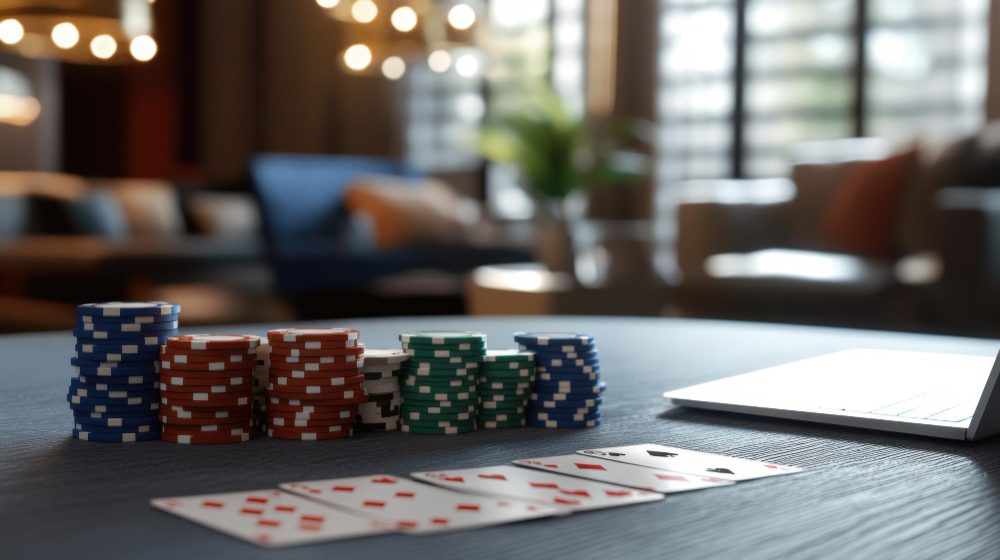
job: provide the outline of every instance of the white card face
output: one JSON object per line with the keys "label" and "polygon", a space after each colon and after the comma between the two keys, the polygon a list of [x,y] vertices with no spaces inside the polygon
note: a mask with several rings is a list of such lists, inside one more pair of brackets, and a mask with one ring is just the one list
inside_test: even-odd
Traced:
{"label": "white card face", "polygon": [[552,505],[564,510],[575,511],[589,510],[662,500],[662,494],[579,478],[505,465],[500,466],[432,472],[415,472],[410,475],[418,480],[425,480],[451,489],[531,501],[536,503]]}
{"label": "white card face", "polygon": [[279,547],[352,538],[393,531],[387,523],[343,512],[301,497],[274,489],[154,499],[149,503],[154,507],[243,540],[266,547]]}
{"label": "white card face", "polygon": [[663,493],[673,493],[735,484],[735,482],[712,477],[673,472],[581,456],[577,454],[518,460],[512,462],[517,465],[556,473]]}
{"label": "white card face", "polygon": [[700,452],[654,444],[641,444],[628,446],[581,450],[576,452],[582,455],[687,474],[705,475],[726,480],[738,481],[801,472],[801,468],[730,457],[716,454]]}
{"label": "white card face", "polygon": [[342,508],[388,522],[399,530],[412,533],[429,533],[501,524],[560,514],[556,508],[515,500],[475,496],[452,491],[390,475],[378,474],[366,476],[280,484],[281,488]]}

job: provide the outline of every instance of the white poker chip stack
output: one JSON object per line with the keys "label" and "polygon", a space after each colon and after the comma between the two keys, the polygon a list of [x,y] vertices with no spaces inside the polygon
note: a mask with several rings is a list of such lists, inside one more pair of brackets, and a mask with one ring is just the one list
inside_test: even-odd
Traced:
{"label": "white poker chip stack", "polygon": [[399,378],[403,364],[409,357],[403,349],[365,349],[365,361],[362,371],[364,375],[364,386],[368,395],[368,402],[360,405],[359,416],[356,428],[363,430],[370,431],[379,430],[399,430],[400,407],[402,402],[400,393]]}
{"label": "white poker chip stack", "polygon": [[253,424],[256,432],[263,432],[266,427],[266,388],[269,381],[270,359],[270,346],[267,338],[263,338],[257,349],[257,361],[254,371],[253,396]]}

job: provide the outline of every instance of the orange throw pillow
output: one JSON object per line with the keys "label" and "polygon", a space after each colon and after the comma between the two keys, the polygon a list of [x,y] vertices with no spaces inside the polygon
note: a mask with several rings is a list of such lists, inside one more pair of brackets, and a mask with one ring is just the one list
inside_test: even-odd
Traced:
{"label": "orange throw pillow", "polygon": [[918,159],[916,147],[906,151],[883,160],[861,163],[853,169],[833,195],[824,215],[821,227],[821,236],[824,246],[830,250],[866,256],[885,256],[893,244],[893,236],[903,199],[917,169]]}

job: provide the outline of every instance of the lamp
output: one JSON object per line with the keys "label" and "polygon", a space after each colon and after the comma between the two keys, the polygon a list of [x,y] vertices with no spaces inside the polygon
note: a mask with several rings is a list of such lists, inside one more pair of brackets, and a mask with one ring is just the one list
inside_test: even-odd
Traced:
{"label": "lamp", "polygon": [[34,97],[33,88],[29,79],[24,73],[5,66],[0,66],[0,123],[23,127],[29,125],[35,121],[39,115],[41,110],[40,102]]}
{"label": "lamp", "polygon": [[145,62],[155,56],[155,42],[151,37],[153,30],[153,15],[149,0],[13,0],[0,0],[0,48],[31,58],[51,58],[67,62],[91,64],[121,63],[137,60]]}

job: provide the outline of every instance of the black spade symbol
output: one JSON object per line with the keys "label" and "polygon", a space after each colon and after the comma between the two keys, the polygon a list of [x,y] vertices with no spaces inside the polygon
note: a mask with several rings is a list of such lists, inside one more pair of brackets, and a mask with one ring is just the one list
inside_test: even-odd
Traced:
{"label": "black spade symbol", "polygon": [[655,457],[675,457],[679,455],[676,453],[661,451],[651,450],[647,450],[648,454]]}
{"label": "black spade symbol", "polygon": [[710,472],[721,473],[726,474],[735,475],[735,473],[729,469],[725,468],[708,468],[707,471]]}

